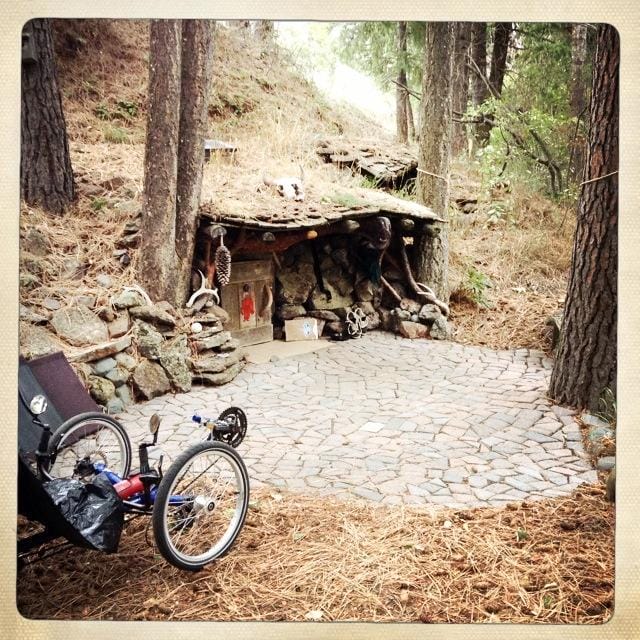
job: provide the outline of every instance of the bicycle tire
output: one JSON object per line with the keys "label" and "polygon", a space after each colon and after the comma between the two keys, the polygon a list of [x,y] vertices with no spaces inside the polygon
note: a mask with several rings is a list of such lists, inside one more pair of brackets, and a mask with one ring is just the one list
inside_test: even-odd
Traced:
{"label": "bicycle tire", "polygon": [[[249,500],[249,477],[244,463],[236,450],[226,444],[216,441],[205,441],[190,447],[177,458],[164,475],[156,494],[152,516],[153,531],[157,547],[163,557],[171,564],[183,570],[198,571],[212,561],[224,555],[235,541],[245,521]],[[219,460],[224,461],[232,473],[223,488],[213,492],[212,483],[203,480],[203,476]],[[198,494],[181,494],[179,484],[187,475],[192,463],[208,457],[214,460],[187,485],[192,491],[199,490]],[[184,543],[193,543],[197,548],[194,553],[179,549],[178,542],[185,532]],[[222,529],[223,533],[210,544],[207,529]],[[231,491],[227,490],[232,478],[236,483]],[[229,523],[225,527],[225,518],[231,509]],[[218,519],[222,525],[218,527]],[[206,548],[201,550],[203,543]]]}
{"label": "bicycle tire", "polygon": [[[48,447],[49,462],[44,464],[42,468],[44,474],[51,479],[56,478],[77,477],[75,470],[81,453],[91,456],[90,462],[103,462],[108,469],[116,474],[121,478],[126,478],[130,471],[132,455],[130,439],[124,427],[112,417],[99,412],[86,412],[73,417],[63,423],[51,436]],[[98,443],[96,433],[103,433],[110,432],[114,435],[119,451],[107,451],[104,444],[101,449],[96,449]],[[93,447],[88,447],[94,439]],[[79,451],[74,451],[77,446]]]}

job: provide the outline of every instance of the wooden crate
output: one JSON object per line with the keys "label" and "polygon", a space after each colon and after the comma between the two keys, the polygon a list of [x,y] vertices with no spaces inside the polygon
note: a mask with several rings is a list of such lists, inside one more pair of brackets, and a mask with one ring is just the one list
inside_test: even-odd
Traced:
{"label": "wooden crate", "polygon": [[230,320],[226,327],[234,338],[238,339],[241,345],[249,345],[272,341],[273,337],[272,315],[273,308],[274,269],[272,260],[247,261],[232,262],[230,283],[222,289],[221,302],[222,306],[229,314]]}

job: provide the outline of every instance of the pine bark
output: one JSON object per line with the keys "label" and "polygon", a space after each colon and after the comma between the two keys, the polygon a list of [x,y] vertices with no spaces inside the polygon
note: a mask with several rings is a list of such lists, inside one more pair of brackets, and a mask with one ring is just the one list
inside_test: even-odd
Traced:
{"label": "pine bark", "polygon": [[143,240],[140,252],[139,276],[143,285],[153,300],[173,300],[177,282],[175,243],[176,231],[176,206],[181,84],[181,20],[157,20],[151,22],[149,60],[149,96],[144,171],[144,187],[141,232]]}
{"label": "pine bark", "polygon": [[23,38],[29,39],[35,53],[35,60],[23,62],[21,72],[22,84],[21,109],[21,196],[29,204],[42,206],[46,211],[61,214],[75,197],[74,184],[66,128],[57,76],[50,19],[33,19],[24,27]]}
{"label": "pine bark", "polygon": [[[455,46],[454,23],[429,23],[426,28],[425,53],[422,94],[419,160],[417,183],[417,197],[419,202],[429,207],[442,219],[448,220],[449,175],[452,115],[453,62]],[[413,265],[417,280],[431,287],[441,300],[448,300],[448,238],[447,223],[435,223],[425,226],[422,233],[415,239]]]}
{"label": "pine bark", "polygon": [[175,237],[175,246],[177,279],[171,302],[180,306],[186,302],[189,292],[199,206],[201,193],[204,159],[203,142],[206,136],[209,97],[213,71],[214,22],[209,20],[184,20],[182,28],[181,86],[177,186]]}
{"label": "pine bark", "polygon": [[[456,35],[454,59],[453,104],[453,111],[456,119],[460,119],[466,111],[469,98],[469,59],[472,23],[456,23]],[[453,122],[452,155],[458,155],[466,149],[466,126],[459,122]]]}
{"label": "pine bark", "polygon": [[571,50],[571,85],[570,108],[571,115],[580,121],[576,127],[576,135],[573,144],[571,157],[570,176],[576,181],[581,179],[583,173],[585,158],[585,142],[583,133],[584,129],[581,125],[587,104],[585,74],[585,64],[587,56],[587,26],[583,24],[573,24],[571,30],[572,45]]}
{"label": "pine bark", "polygon": [[565,306],[562,335],[550,382],[550,396],[560,403],[596,411],[600,396],[607,387],[615,393],[616,377],[617,314],[617,259],[618,187],[619,95],[619,42],[616,30],[609,25],[600,25],[598,29],[597,46],[594,64],[590,113],[589,142],[586,161],[585,180],[593,180],[584,184],[580,197],[570,276]]}
{"label": "pine bark", "polygon": [[477,107],[482,104],[487,98],[489,94],[487,83],[487,37],[486,39],[487,25],[485,22],[473,23],[472,31],[471,54],[473,73],[471,74],[472,104]]}
{"label": "pine bark", "polygon": [[494,39],[489,82],[493,90],[495,97],[500,97],[502,93],[506,68],[508,54],[508,50],[512,29],[512,23],[496,23],[494,30]]}
{"label": "pine bark", "polygon": [[406,89],[407,83],[406,63],[407,47],[407,22],[398,22],[397,39],[397,62],[398,70],[396,90],[396,119],[397,131],[396,133],[398,141],[405,144],[408,142],[408,131],[407,104],[409,97]]}

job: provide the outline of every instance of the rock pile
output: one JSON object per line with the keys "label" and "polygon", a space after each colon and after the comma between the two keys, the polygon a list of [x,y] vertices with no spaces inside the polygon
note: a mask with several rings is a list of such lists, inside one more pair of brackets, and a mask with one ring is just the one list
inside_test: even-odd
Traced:
{"label": "rock pile", "polygon": [[318,282],[312,251],[307,244],[297,244],[285,252],[276,274],[276,337],[285,321],[304,316],[317,318],[325,321],[323,334],[330,336],[343,333],[348,312],[360,308],[367,317],[369,330],[384,329],[412,339],[417,338],[448,339],[450,335],[447,320],[437,305],[420,303],[408,297],[408,288],[403,282],[404,276],[393,268],[385,269],[383,275],[403,298],[400,303],[378,284],[374,284],[365,271],[366,265],[358,264],[350,249],[348,236],[331,236],[325,240],[318,250],[318,264],[322,277],[322,283]]}
{"label": "rock pile", "polygon": [[126,290],[110,300],[110,305],[95,309],[80,304],[52,311],[21,307],[21,353],[27,359],[63,350],[95,400],[113,414],[117,414],[137,398],[149,399],[168,392],[188,392],[193,383],[220,385],[232,380],[242,369],[246,360],[237,343],[224,328],[229,316],[219,307],[204,307],[204,301],[200,310],[183,310],[179,313],[167,302],[152,304],[138,291]]}

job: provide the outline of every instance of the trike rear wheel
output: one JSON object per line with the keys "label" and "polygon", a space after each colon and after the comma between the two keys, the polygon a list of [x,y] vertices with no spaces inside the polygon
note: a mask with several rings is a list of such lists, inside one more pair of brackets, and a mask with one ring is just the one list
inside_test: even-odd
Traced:
{"label": "trike rear wheel", "polygon": [[52,435],[48,447],[49,461],[43,468],[43,472],[51,478],[67,478],[90,479],[94,478],[93,466],[96,462],[101,464],[121,478],[128,477],[131,463],[131,445],[129,437],[123,426],[112,417],[98,412],[88,412],[73,417],[62,424]]}
{"label": "trike rear wheel", "polygon": [[195,571],[227,552],[237,537],[244,523],[249,501],[249,480],[246,468],[239,454],[231,447],[223,443],[206,441],[193,446],[180,455],[164,474],[155,498],[152,518],[155,541],[160,552],[166,560],[178,568]]}

